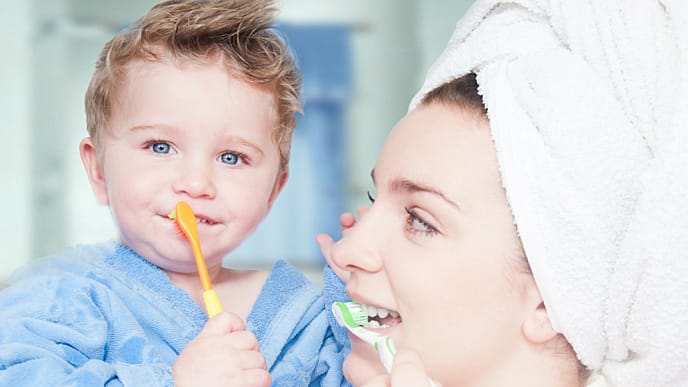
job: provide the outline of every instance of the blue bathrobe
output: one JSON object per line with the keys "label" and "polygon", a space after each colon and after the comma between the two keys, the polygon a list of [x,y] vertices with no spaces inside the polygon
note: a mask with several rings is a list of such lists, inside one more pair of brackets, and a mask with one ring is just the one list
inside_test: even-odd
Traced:
{"label": "blue bathrobe", "polygon": [[[60,255],[39,260],[13,276],[10,286],[0,293],[0,386],[29,386],[172,386],[171,368],[180,352],[202,329],[207,319],[202,309],[182,290],[172,284],[164,272],[121,244],[109,243],[75,248]],[[273,386],[348,386],[342,375],[341,366],[348,347],[335,339],[321,289],[281,260],[273,268],[247,320],[247,328],[256,335],[273,379]]]}

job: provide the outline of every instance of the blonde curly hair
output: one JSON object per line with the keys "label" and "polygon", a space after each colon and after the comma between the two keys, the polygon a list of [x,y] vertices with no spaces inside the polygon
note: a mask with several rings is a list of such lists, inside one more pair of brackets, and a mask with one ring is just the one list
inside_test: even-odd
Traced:
{"label": "blonde curly hair", "polygon": [[99,147],[102,133],[108,128],[118,89],[127,75],[127,65],[136,60],[156,61],[167,60],[190,63],[205,63],[219,57],[227,64],[227,71],[248,83],[268,88],[274,95],[279,124],[274,130],[273,137],[280,150],[282,170],[286,170],[288,165],[292,134],[296,124],[295,113],[302,112],[300,97],[300,74],[286,45],[273,27],[276,9],[271,0],[169,0],[156,5],[135,23],[116,34],[102,49],[85,96],[85,104],[88,134]]}

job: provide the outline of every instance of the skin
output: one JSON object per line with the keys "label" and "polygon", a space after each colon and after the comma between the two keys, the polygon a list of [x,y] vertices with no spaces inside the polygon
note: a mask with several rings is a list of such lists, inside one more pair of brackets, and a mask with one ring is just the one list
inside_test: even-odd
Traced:
{"label": "skin", "polygon": [[[205,353],[202,363],[192,356],[180,356],[178,363],[186,361],[194,367],[175,366],[175,377],[183,377],[185,368],[209,368],[209,376],[238,382],[243,375],[230,372],[228,358],[237,358],[236,364],[249,369],[264,368],[258,377],[265,379],[264,361],[258,352],[256,337],[243,330],[243,323],[266,278],[266,273],[254,271],[241,272],[222,267],[222,259],[249,235],[264,218],[287,179],[287,173],[279,169],[280,159],[278,148],[272,138],[272,131],[278,124],[273,93],[268,90],[257,87],[232,76],[220,59],[212,59],[206,64],[175,64],[168,61],[156,62],[136,61],[129,64],[127,76],[117,95],[110,123],[98,147],[89,137],[81,142],[80,153],[97,200],[110,208],[122,242],[167,273],[171,281],[188,292],[196,302],[202,305],[201,289],[191,248],[168,215],[179,200],[187,201],[199,220],[198,231],[211,280],[226,310],[232,310],[236,315],[226,313],[203,333],[182,352]],[[195,377],[191,374],[190,382],[199,383],[200,371]],[[250,360],[240,360],[242,351]],[[213,346],[222,346],[223,352]]]}
{"label": "skin", "polygon": [[[327,241],[320,236],[319,241],[326,257],[331,253],[330,263],[347,283],[347,291],[355,301],[399,312],[402,322],[379,331],[392,337],[401,353],[390,378],[382,371],[371,347],[352,338],[352,351],[345,363],[345,375],[355,385],[386,385],[411,386],[409,380],[427,380],[428,375],[445,386],[578,385],[575,366],[562,373],[559,361],[574,365],[575,357],[552,357],[550,352],[543,351],[543,345],[558,337],[552,328],[531,274],[522,268],[520,260],[525,258],[504,191],[486,118],[473,112],[439,104],[428,104],[413,110],[394,127],[385,144],[372,174],[375,187],[373,204],[355,225],[351,216],[342,216],[343,238],[328,250]],[[543,372],[533,377],[530,366],[542,367]]]}

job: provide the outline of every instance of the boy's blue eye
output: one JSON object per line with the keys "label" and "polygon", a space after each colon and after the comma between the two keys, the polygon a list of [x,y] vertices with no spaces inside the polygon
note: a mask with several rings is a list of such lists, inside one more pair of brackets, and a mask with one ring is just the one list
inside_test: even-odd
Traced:
{"label": "boy's blue eye", "polygon": [[164,154],[166,154],[170,152],[170,145],[166,143],[162,142],[157,142],[150,145],[150,149],[155,153]]}
{"label": "boy's blue eye", "polygon": [[231,165],[235,165],[239,163],[240,157],[240,156],[235,153],[228,152],[224,153],[220,156],[220,161],[223,163]]}

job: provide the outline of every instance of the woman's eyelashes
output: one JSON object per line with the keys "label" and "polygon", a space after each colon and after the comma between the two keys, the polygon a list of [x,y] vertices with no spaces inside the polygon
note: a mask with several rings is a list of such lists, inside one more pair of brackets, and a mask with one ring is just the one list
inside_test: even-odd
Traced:
{"label": "woman's eyelashes", "polygon": [[[417,214],[417,212],[413,210],[408,207],[404,207],[406,214],[406,224],[405,226],[408,231],[414,234],[418,234],[418,233],[430,236],[437,234],[438,232],[437,228],[436,228]],[[371,204],[374,204],[376,199],[369,190],[366,193],[369,200]]]}
{"label": "woman's eyelashes", "polygon": [[405,207],[406,215],[407,213],[406,226],[407,230],[412,233],[419,234],[418,233],[430,236],[436,235],[438,232],[436,228],[427,222],[418,215],[415,211]]}

